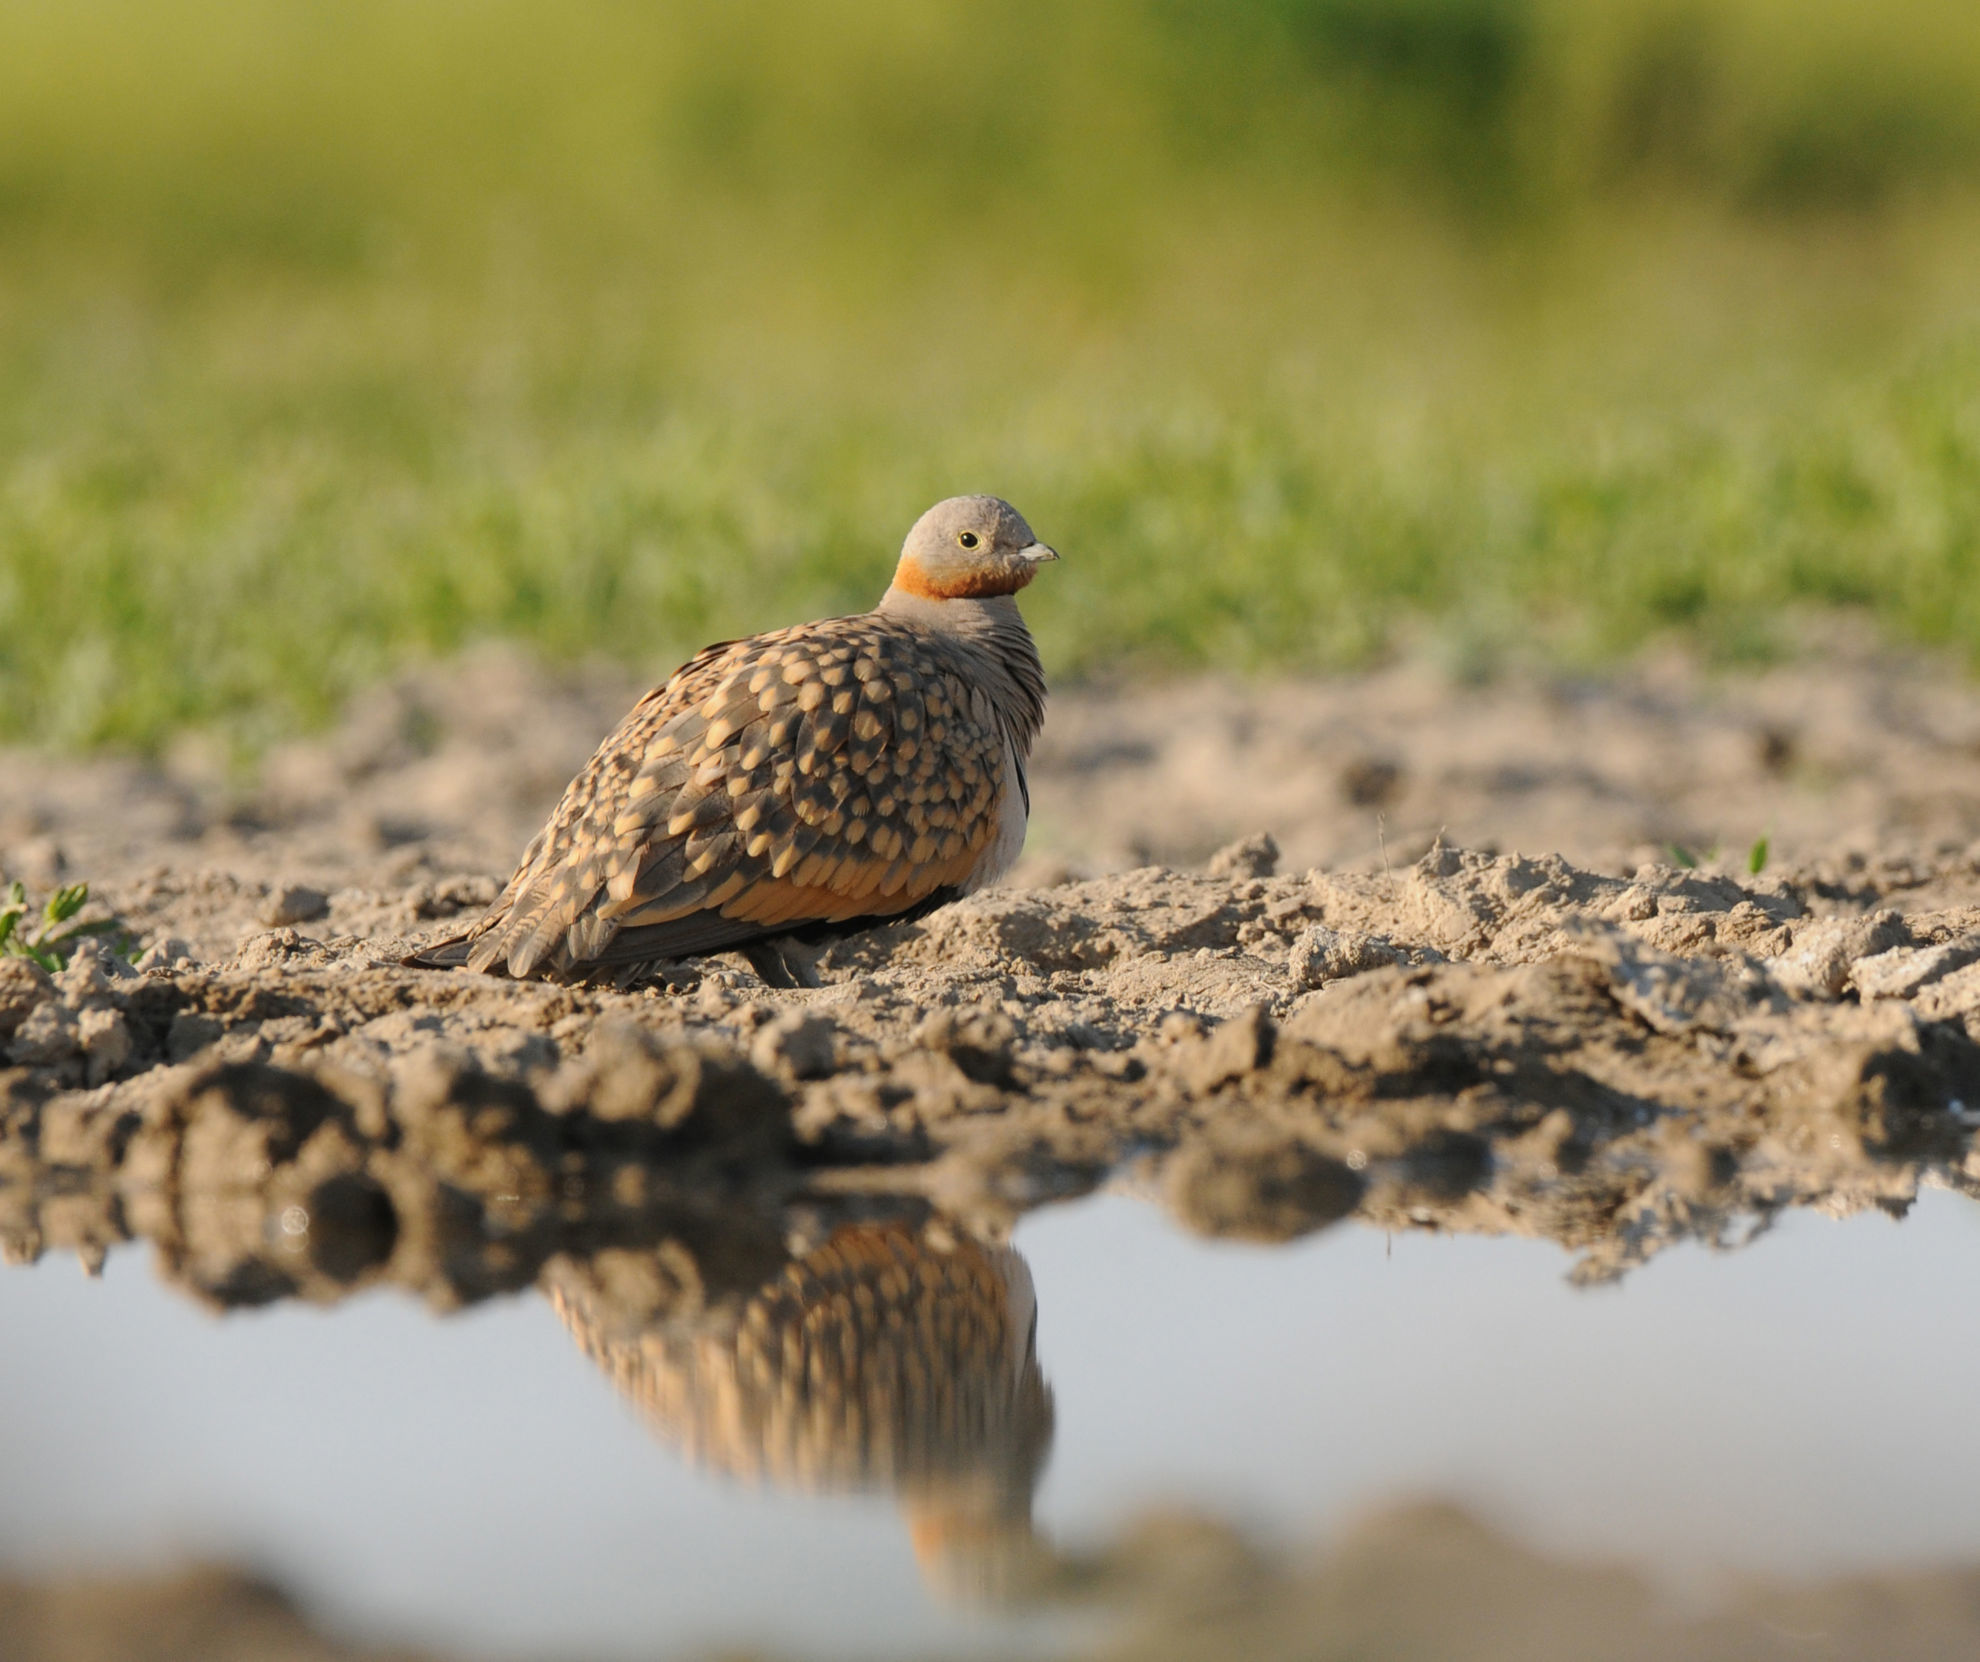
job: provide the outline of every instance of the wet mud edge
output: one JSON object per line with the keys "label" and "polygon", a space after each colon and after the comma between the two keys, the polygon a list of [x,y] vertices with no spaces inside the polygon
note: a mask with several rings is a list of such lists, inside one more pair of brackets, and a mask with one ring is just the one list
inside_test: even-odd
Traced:
{"label": "wet mud edge", "polygon": [[[168,1274],[222,1304],[340,1295],[385,1280],[446,1306],[531,1284],[559,1257],[676,1241],[689,1305],[753,1284],[793,1243],[853,1212],[940,1213],[993,1238],[1025,1209],[1112,1182],[1145,1189],[1198,1232],[1278,1241],[1351,1216],[1381,1226],[1540,1234],[1576,1251],[1581,1278],[1617,1276],[1676,1239],[1734,1239],[1790,1205],[1903,1210],[1923,1182],[1979,1185],[1980,880],[1960,860],[1898,881],[1788,873],[1756,880],[1648,865],[1625,877],[1441,846],[1387,873],[1279,875],[1271,839],[1256,837],[1190,872],[1154,867],[1048,889],[999,891],[790,960],[774,987],[738,958],[683,964],[641,990],[569,988],[399,967],[397,959],[435,908],[430,883],[366,934],[262,932],[218,964],[154,951],[140,973],[86,948],[60,976],[0,963],[0,1240],[16,1261],[59,1247],[93,1257],[134,1236],[157,1242]],[[1902,910],[1906,889],[1930,893],[1930,909]]]}

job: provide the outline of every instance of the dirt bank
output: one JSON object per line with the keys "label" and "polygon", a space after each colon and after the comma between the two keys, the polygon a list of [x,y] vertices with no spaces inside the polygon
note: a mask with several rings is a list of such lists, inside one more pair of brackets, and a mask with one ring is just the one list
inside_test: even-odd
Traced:
{"label": "dirt bank", "polygon": [[[1148,1188],[1194,1229],[1276,1239],[1351,1215],[1384,1225],[1543,1233],[1582,1253],[1579,1274],[1613,1275],[1679,1237],[1730,1237],[1787,1204],[1903,1207],[1921,1182],[1973,1183],[1980,1062],[1980,851],[1953,837],[1775,857],[1759,876],[1652,863],[1598,867],[1434,844],[1415,859],[1301,870],[1262,836],[1231,843],[1194,870],[1156,865],[993,893],[795,962],[801,986],[771,987],[735,957],[690,964],[635,992],[559,988],[399,968],[404,948],[478,905],[603,715],[491,658],[463,669],[447,702],[423,682],[382,695],[325,744],[277,757],[260,786],[228,795],[179,769],[10,767],[0,818],[37,827],[9,858],[88,877],[148,946],[140,974],[90,952],[54,981],[17,962],[0,972],[0,1232],[17,1255],[56,1243],[93,1251],[129,1232],[191,1242],[184,1216],[237,1220],[188,1277],[218,1298],[295,1282],[324,1295],[383,1276],[444,1302],[526,1282],[555,1254],[592,1243],[599,1195],[740,1196],[759,1211],[877,1201],[936,1208],[992,1238],[1024,1207],[1114,1180]],[[1595,729],[1664,721],[1659,756],[1767,701],[1770,681],[1658,707],[1638,683],[1582,694],[1582,774],[1628,754]],[[1071,765],[1068,733],[1100,719],[1098,697],[1069,699],[1037,795],[1046,821],[1084,789],[1131,802],[1194,774],[1171,755]],[[1251,744],[1304,698],[1360,708],[1432,748],[1470,706],[1448,696],[1411,728],[1396,679],[1254,695]],[[343,1208],[389,1219],[391,1242],[312,1282],[278,1220]],[[1963,812],[1953,736],[1925,742],[1916,723],[1875,765],[1921,767],[1911,798],[1950,828]],[[1875,668],[1828,675],[1823,707],[1873,711],[1900,683]],[[460,1206],[501,1221],[499,1264],[441,1245]],[[1309,735],[1306,771],[1265,776],[1339,803],[1338,758]],[[1717,776],[1703,763],[1659,800],[1703,799]],[[656,1201],[634,1237],[671,1239],[673,1201]],[[1341,830],[1323,822],[1278,826],[1294,845]],[[1836,815],[1864,794],[1854,774],[1831,783]],[[1539,709],[1537,688],[1488,694]],[[1621,789],[1585,789],[1617,816]],[[1528,793],[1495,797],[1517,819]]]}
{"label": "dirt bank", "polygon": [[[1867,662],[1714,686],[1675,672],[1579,690],[1517,682],[1461,695],[1411,673],[1239,694],[1207,685],[1059,700],[1037,776],[1042,842],[1020,884],[793,961],[799,987],[767,987],[740,958],[699,962],[635,992],[547,987],[399,969],[403,949],[480,904],[627,689],[551,683],[496,655],[378,692],[326,741],[277,754],[253,783],[203,773],[195,746],[163,768],[11,758],[0,777],[5,869],[33,883],[82,876],[148,947],[138,976],[91,952],[53,981],[17,961],[0,970],[0,1230],[17,1253],[54,1241],[92,1250],[213,1188],[240,1195],[243,1240],[335,1175],[373,1185],[395,1241],[338,1286],[386,1275],[441,1300],[523,1283],[566,1241],[568,1195],[627,1194],[676,1170],[771,1209],[855,1195],[914,1198],[994,1235],[1024,1206],[1115,1180],[1148,1188],[1194,1229],[1280,1237],[1351,1214],[1383,1224],[1539,1232],[1579,1250],[1588,1277],[1622,1271],[1672,1237],[1724,1234],[1787,1203],[1902,1206],[1922,1182],[1974,1182],[1968,1103],[1980,1105],[1980,847],[1961,839],[1980,794],[1980,696]],[[1151,863],[1070,881],[1050,853],[1054,825],[1080,824],[1087,867],[1130,845],[1187,848],[1238,821],[1299,850],[1341,850],[1365,825],[1382,797],[1389,850],[1317,871],[1254,835],[1189,868]],[[1775,845],[1763,874],[1630,863],[1668,831],[1703,825],[1706,804],[1740,837],[1765,806]],[[494,1268],[414,1246],[441,1190],[505,1217],[508,1263]],[[1607,866],[1424,845],[1432,818],[1491,831],[1541,819],[1566,846],[1611,846]],[[222,1291],[264,1274],[228,1260],[193,1279]],[[191,1136],[213,1114],[235,1129]]]}

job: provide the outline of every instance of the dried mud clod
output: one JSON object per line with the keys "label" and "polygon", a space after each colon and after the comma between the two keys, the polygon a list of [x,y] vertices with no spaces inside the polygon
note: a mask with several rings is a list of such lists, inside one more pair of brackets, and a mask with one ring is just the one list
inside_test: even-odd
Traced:
{"label": "dried mud clod", "polygon": [[[60,1241],[93,1251],[131,1231],[158,1240],[191,1283],[226,1302],[271,1289],[324,1297],[384,1278],[451,1302],[526,1283],[622,1198],[662,1232],[681,1198],[748,1193],[774,1210],[801,1195],[911,1194],[993,1234],[1026,1207],[1118,1177],[1154,1188],[1192,1228],[1275,1239],[1352,1215],[1385,1225],[1539,1233],[1583,1253],[1582,1275],[1615,1275],[1678,1238],[1728,1239],[1789,1204],[1905,1206],[1921,1182],[1975,1183],[1969,1104],[1980,1106],[1980,905],[1906,912],[1788,875],[1753,881],[1657,866],[1623,877],[1437,845],[1410,867],[1362,874],[1276,874],[1269,839],[1247,839],[1197,873],[1150,868],[1045,890],[989,891],[918,921],[847,939],[815,955],[816,987],[770,988],[738,958],[683,965],[630,993],[400,969],[404,935],[259,932],[217,965],[161,957],[143,974],[86,945],[57,977],[10,966],[0,986],[0,1233],[19,1253]],[[415,908],[384,893],[365,905],[403,919]]]}
{"label": "dried mud clod", "polygon": [[641,1032],[607,1025],[593,1055],[531,1080],[487,1072],[463,1052],[427,1047],[380,1074],[235,1059],[160,1068],[124,1089],[40,1095],[16,1073],[0,1113],[0,1241],[17,1260],[59,1246],[94,1260],[128,1237],[153,1241],[163,1273],[217,1306],[254,1305],[292,1296],[327,1303],[361,1287],[390,1281],[443,1308],[530,1286],[558,1255],[762,1234],[761,1203],[788,1186],[789,1107],[778,1087],[739,1058],[700,1044],[660,1045]]}

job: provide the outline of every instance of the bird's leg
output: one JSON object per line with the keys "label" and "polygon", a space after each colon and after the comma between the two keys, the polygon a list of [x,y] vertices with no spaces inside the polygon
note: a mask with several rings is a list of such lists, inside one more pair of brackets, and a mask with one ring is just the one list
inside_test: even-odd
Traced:
{"label": "bird's leg", "polygon": [[750,943],[741,949],[751,966],[767,986],[783,989],[814,988],[823,985],[817,969],[815,955],[790,935],[767,938]]}
{"label": "bird's leg", "polygon": [[778,942],[780,954],[795,986],[815,990],[823,985],[818,965],[819,950],[799,940],[796,936],[784,936]]}

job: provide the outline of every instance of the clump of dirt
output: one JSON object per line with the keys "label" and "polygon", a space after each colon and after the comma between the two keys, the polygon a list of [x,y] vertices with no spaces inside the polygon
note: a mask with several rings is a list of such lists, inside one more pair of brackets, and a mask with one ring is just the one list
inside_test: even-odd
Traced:
{"label": "clump of dirt", "polygon": [[[251,1306],[291,1297],[328,1303],[362,1287],[389,1281],[444,1308],[531,1286],[558,1255],[689,1242],[696,1282],[678,1289],[683,1310],[755,1285],[784,1258],[783,1238],[751,1208],[777,1193],[791,1127],[785,1102],[770,1082],[730,1055],[690,1045],[663,1046],[635,1024],[604,1022],[588,1052],[534,1080],[485,1072],[460,1052],[428,1047],[377,1073],[239,1059],[157,1067],[121,1085],[83,1093],[39,1090],[33,1070],[15,1070],[0,1104],[0,1250],[16,1262],[58,1246],[95,1265],[123,1239],[152,1240],[162,1273],[216,1306]],[[170,983],[134,991],[169,994]]]}

